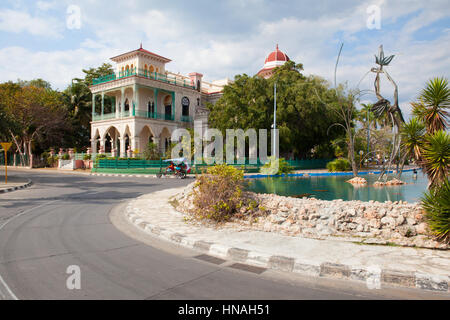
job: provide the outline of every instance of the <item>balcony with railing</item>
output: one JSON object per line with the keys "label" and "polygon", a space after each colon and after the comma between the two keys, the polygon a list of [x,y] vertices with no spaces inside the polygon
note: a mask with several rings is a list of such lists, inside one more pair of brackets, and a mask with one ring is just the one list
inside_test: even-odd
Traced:
{"label": "balcony with railing", "polygon": [[140,117],[154,119],[165,120],[170,121],[174,121],[174,115],[172,114],[166,114],[143,111],[140,111],[139,110],[135,111],[135,117]]}
{"label": "balcony with railing", "polygon": [[195,89],[195,86],[191,85],[191,82],[184,79],[177,78],[176,76],[169,76],[165,74],[162,74],[154,72],[149,72],[148,70],[142,69],[133,68],[133,69],[125,71],[111,74],[97,78],[93,79],[93,85],[96,85],[106,83],[113,81],[130,77],[135,76],[143,77],[148,79],[161,81],[167,83],[172,84],[186,88]]}
{"label": "balcony with railing", "polygon": [[[132,116],[153,119],[169,121],[174,121],[175,119],[174,115],[172,114],[157,113],[137,110],[133,111],[127,110],[117,114],[116,113],[100,114],[94,114],[92,118],[94,121],[98,121],[114,119],[119,119],[126,118]],[[193,117],[189,116],[181,116],[180,119],[181,122],[193,122]]]}

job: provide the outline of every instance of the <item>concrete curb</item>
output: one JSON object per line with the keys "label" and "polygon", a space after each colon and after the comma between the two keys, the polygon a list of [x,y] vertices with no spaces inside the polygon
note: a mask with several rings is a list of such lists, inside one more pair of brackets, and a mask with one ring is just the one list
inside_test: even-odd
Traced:
{"label": "concrete curb", "polygon": [[129,203],[126,208],[125,214],[127,219],[136,226],[147,233],[158,238],[172,242],[181,246],[220,258],[248,264],[255,266],[287,272],[292,272],[308,276],[323,277],[338,279],[345,279],[365,282],[369,288],[378,289],[383,285],[397,286],[443,292],[449,292],[450,284],[450,277],[446,276],[396,270],[381,269],[377,266],[357,266],[338,264],[324,261],[320,263],[316,261],[307,261],[285,256],[273,255],[256,251],[251,251],[240,248],[232,247],[217,243],[201,240],[162,228],[141,219],[138,214],[134,212],[131,204]]}
{"label": "concrete curb", "polygon": [[[119,177],[130,177],[149,178],[157,178],[157,175],[155,174],[115,174],[95,173],[91,173],[88,175],[95,176],[100,176]],[[166,176],[162,176],[161,179],[178,179],[178,177],[170,175]],[[193,179],[196,177],[194,176],[186,176],[186,179]]]}
{"label": "concrete curb", "polygon": [[28,182],[22,185],[9,188],[5,189],[0,189],[0,193],[5,193],[15,191],[17,190],[26,188],[32,185],[32,181],[30,180],[28,180]]}

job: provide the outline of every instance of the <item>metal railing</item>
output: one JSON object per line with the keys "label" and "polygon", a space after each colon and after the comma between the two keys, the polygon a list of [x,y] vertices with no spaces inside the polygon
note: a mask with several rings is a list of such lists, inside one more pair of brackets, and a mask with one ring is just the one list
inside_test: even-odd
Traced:
{"label": "metal railing", "polygon": [[166,114],[151,112],[138,110],[136,111],[135,112],[135,116],[140,117],[155,119],[171,121],[174,121],[174,115],[172,114]]}
{"label": "metal railing", "polygon": [[180,121],[183,122],[193,122],[193,118],[190,116],[183,116],[183,114],[180,118]]}
{"label": "metal railing", "polygon": [[[136,170],[140,170],[143,173],[152,171],[153,173],[161,168],[167,166],[167,163],[163,162],[162,159],[158,160],[146,160],[142,158],[142,155],[135,155],[135,158],[122,158],[118,157],[114,158],[107,158],[103,156],[96,161],[93,171],[96,172],[122,172],[126,173],[137,172]],[[312,159],[310,160],[287,160],[288,164],[292,167],[293,170],[308,169],[316,169],[325,168],[326,164],[331,160],[325,159]],[[254,164],[246,158],[242,164],[236,163],[231,165],[242,170],[247,173],[255,173],[260,172],[261,167],[264,165],[259,158]],[[202,164],[191,164],[191,173],[201,173],[213,164],[200,163]]]}
{"label": "metal railing", "polygon": [[175,85],[184,87],[186,88],[195,89],[195,86],[191,84],[191,82],[184,79],[177,78],[176,76],[168,76],[168,75],[155,72],[151,72],[145,69],[141,69],[133,68],[133,69],[125,71],[111,74],[97,78],[93,79],[93,85],[96,85],[109,82],[116,80],[125,78],[133,76],[138,76],[153,80],[156,80]]}

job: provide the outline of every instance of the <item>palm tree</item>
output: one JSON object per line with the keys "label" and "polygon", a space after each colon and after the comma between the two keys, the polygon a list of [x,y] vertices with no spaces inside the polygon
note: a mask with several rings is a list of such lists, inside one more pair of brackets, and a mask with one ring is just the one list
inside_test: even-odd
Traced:
{"label": "palm tree", "polygon": [[424,136],[426,132],[425,129],[425,125],[417,118],[413,118],[403,125],[400,133],[401,137],[403,153],[408,157],[413,157],[418,164],[422,159],[422,155],[421,146],[423,142]]}
{"label": "palm tree", "polygon": [[447,79],[441,78],[434,78],[429,81],[419,97],[419,101],[415,103],[412,103],[413,107],[413,114],[419,118],[426,126],[428,132],[432,134],[439,130],[446,130],[448,113],[446,110],[450,107],[450,90]]}
{"label": "palm tree", "polygon": [[426,173],[430,181],[429,188],[436,188],[442,185],[447,180],[450,164],[450,135],[443,130],[439,130],[432,134],[425,134],[424,141],[422,147],[422,159],[420,163],[424,173]]}

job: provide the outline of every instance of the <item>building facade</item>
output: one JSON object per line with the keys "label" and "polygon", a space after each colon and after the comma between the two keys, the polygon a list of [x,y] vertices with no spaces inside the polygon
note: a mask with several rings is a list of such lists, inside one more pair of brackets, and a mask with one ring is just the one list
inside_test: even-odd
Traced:
{"label": "building facade", "polygon": [[[149,142],[154,142],[162,153],[168,148],[172,132],[178,128],[192,127],[194,120],[203,120],[203,126],[207,126],[208,112],[205,106],[206,102],[214,103],[221,95],[224,86],[229,83],[228,79],[210,82],[203,81],[202,74],[195,72],[190,73],[186,76],[167,71],[166,66],[171,60],[141,48],[110,58],[115,64],[113,74],[93,80],[93,84],[90,88],[93,96],[92,105],[91,140],[91,153],[110,153],[114,156],[131,156],[144,151]],[[113,101],[109,112],[105,114],[105,97],[109,97]]]}

